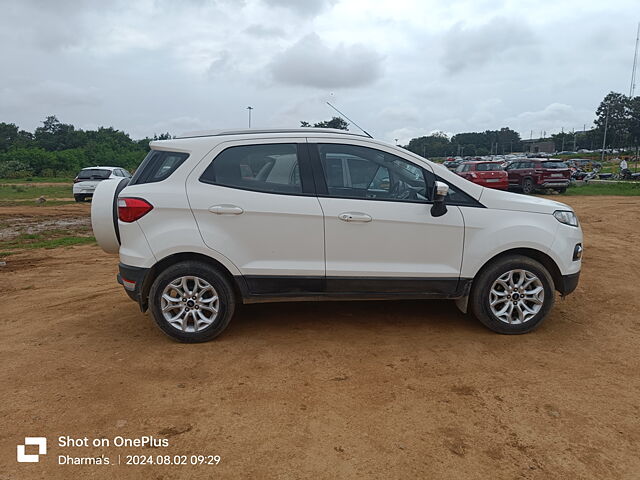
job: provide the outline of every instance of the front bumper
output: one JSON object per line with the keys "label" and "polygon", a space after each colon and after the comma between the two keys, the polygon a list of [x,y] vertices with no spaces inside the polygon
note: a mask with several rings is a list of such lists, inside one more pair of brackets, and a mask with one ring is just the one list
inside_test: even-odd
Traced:
{"label": "front bumper", "polygon": [[556,290],[558,290],[562,296],[566,296],[573,292],[576,288],[579,281],[580,271],[572,274],[564,275],[561,278],[560,285],[556,285]]}
{"label": "front bumper", "polygon": [[146,310],[147,299],[143,295],[143,288],[144,282],[150,269],[149,268],[135,267],[119,263],[119,272],[117,275],[117,280],[119,284],[123,285],[125,291],[130,298],[138,303],[142,311]]}

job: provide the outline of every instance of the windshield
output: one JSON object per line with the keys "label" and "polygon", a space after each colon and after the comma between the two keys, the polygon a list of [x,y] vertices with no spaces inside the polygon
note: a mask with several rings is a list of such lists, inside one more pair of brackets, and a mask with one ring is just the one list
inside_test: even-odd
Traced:
{"label": "windshield", "polygon": [[478,171],[493,171],[502,170],[501,165],[498,163],[480,163],[482,164],[477,164],[476,169]]}
{"label": "windshield", "polygon": [[95,179],[99,180],[106,179],[111,175],[111,171],[104,169],[83,169],[78,175],[78,179]]}

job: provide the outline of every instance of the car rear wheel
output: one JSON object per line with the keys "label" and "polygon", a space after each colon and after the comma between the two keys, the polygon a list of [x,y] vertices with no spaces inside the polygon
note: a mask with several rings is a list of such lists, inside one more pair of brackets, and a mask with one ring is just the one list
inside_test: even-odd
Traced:
{"label": "car rear wheel", "polygon": [[197,343],[211,340],[219,335],[227,328],[235,309],[235,298],[233,289],[224,275],[208,265],[200,262],[188,261],[172,265],[158,275],[149,292],[149,304],[151,313],[156,323],[165,334],[178,341],[186,343]]}
{"label": "car rear wheel", "polygon": [[534,184],[532,180],[533,179],[528,178],[523,180],[522,186],[522,190],[524,194],[529,194],[533,193],[534,189]]}
{"label": "car rear wheel", "polygon": [[503,334],[520,334],[530,332],[540,325],[554,304],[554,283],[549,273],[543,265],[531,258],[519,255],[515,255],[501,258],[483,270],[475,280],[471,291],[470,304],[473,314],[487,327],[495,332]]}

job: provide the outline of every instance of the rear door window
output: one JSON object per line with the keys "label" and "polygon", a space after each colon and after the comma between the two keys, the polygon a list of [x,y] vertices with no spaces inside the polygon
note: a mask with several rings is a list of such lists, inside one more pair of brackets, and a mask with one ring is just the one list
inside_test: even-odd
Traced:
{"label": "rear door window", "polygon": [[224,150],[213,160],[200,177],[200,182],[235,188],[270,193],[295,194],[301,194],[303,190],[297,144],[259,144],[257,145],[246,145],[230,147]]}

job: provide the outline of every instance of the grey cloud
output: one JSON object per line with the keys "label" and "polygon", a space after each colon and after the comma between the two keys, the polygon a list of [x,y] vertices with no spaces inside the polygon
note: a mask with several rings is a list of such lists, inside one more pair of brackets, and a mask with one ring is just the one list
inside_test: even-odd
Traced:
{"label": "grey cloud", "polygon": [[280,37],[284,36],[284,31],[280,28],[275,27],[271,27],[259,24],[252,24],[245,29],[244,32],[255,37],[260,38],[273,38]]}
{"label": "grey cloud", "polygon": [[307,16],[315,16],[328,9],[337,3],[337,0],[263,0],[266,4],[270,6],[287,8],[300,15]]}
{"label": "grey cloud", "polygon": [[88,106],[93,107],[98,106],[101,102],[101,97],[99,89],[92,87],[87,87],[70,84],[69,83],[46,80],[40,83],[23,86],[16,88],[7,87],[0,90],[0,105],[6,108],[11,107],[22,107],[35,104],[51,108]]}
{"label": "grey cloud", "polygon": [[374,82],[382,75],[382,57],[374,51],[360,44],[356,44],[348,46],[341,44],[334,48],[328,46],[314,33],[304,37],[282,53],[276,56],[270,66],[273,75],[276,80],[285,84],[323,88],[341,88],[363,86]]}
{"label": "grey cloud", "polygon": [[219,54],[210,64],[208,68],[208,74],[211,76],[215,76],[219,75],[229,67],[231,60],[231,53],[227,50],[222,50]]}
{"label": "grey cloud", "polygon": [[444,36],[444,50],[441,62],[449,73],[456,73],[473,68],[477,68],[494,61],[507,60],[511,62],[519,56],[524,59],[527,55],[522,51],[523,47],[534,45],[537,41],[535,36],[528,26],[521,21],[499,17],[494,17],[490,22],[478,27],[465,27],[463,23],[456,23]]}

